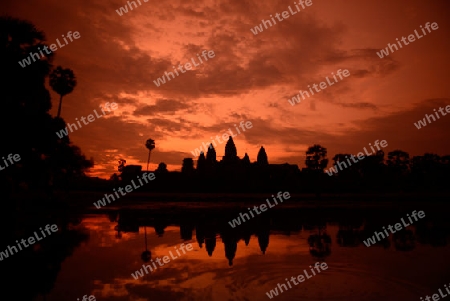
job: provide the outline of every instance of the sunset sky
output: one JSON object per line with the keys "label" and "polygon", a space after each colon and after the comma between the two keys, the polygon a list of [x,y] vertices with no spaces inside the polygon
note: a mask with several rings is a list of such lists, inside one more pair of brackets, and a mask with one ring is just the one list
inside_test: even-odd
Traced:
{"label": "sunset sky", "polygon": [[[294,1],[258,1],[240,0],[218,1],[148,1],[119,17],[116,10],[128,3],[124,0],[102,1],[98,0],[64,1],[57,0],[25,1],[5,0],[0,5],[2,13],[30,21],[46,34],[48,45],[69,31],[78,31],[81,37],[55,52],[54,66],[73,69],[78,81],[75,90],[63,99],[62,116],[67,123],[90,114],[102,104],[113,101],[118,103],[118,109],[108,117],[99,119],[70,134],[71,141],[80,147],[88,158],[93,157],[95,164],[89,175],[107,178],[117,170],[117,160],[122,157],[129,164],[141,164],[145,169],[148,152],[144,145],[148,138],[155,139],[156,147],[152,153],[150,169],[155,169],[160,162],[165,162],[170,170],[180,170],[183,158],[192,157],[191,151],[242,121],[251,121],[254,127],[234,138],[238,153],[241,159],[246,151],[253,162],[261,145],[265,147],[270,163],[292,163],[304,167],[305,151],[312,143],[327,147],[330,160],[337,153],[357,153],[376,140],[388,140],[386,152],[401,149],[417,156],[429,151],[441,155],[450,154],[450,116],[443,117],[419,130],[412,124],[440,107],[450,106],[450,2],[446,0],[428,1],[409,1],[313,0],[311,6],[256,35],[249,31],[271,15],[294,8]],[[404,36],[412,34],[427,22],[437,22],[440,28],[380,60],[376,52]],[[180,64],[185,64],[203,50],[213,50],[216,57],[158,87],[152,82]],[[339,69],[349,69],[350,76],[293,106],[287,100],[314,83],[318,84]],[[50,89],[53,103],[51,115],[56,116],[59,96]],[[219,159],[224,155],[225,143],[215,147]]]}

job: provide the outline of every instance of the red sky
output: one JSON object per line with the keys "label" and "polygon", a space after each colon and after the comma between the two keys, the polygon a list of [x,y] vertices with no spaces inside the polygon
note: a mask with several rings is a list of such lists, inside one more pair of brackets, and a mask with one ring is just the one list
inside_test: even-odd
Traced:
{"label": "red sky", "polygon": [[[261,20],[294,7],[294,1],[254,1],[240,0],[218,1],[149,1],[120,16],[115,11],[128,3],[122,0],[40,1],[20,1],[6,0],[0,4],[1,12],[30,21],[46,34],[48,45],[69,31],[78,31],[82,37],[56,51],[54,65],[72,69],[77,77],[78,85],[63,101],[62,116],[68,124],[88,114],[106,102],[116,101],[119,107],[112,115],[95,121],[70,134],[71,140],[80,147],[87,157],[93,157],[96,164],[90,175],[108,177],[117,170],[117,160],[122,157],[130,164],[141,164],[145,169],[147,157],[146,139],[151,138],[156,141],[156,148],[152,153],[150,169],[156,169],[158,162],[165,162],[170,170],[180,169],[183,157],[192,157],[191,152],[213,136],[220,135],[240,121],[251,121],[254,127],[234,138],[240,158],[246,151],[254,162],[259,148],[264,145],[270,163],[292,163],[303,167],[305,150],[312,144],[320,144],[328,149],[329,159],[337,153],[357,153],[376,140],[388,140],[387,152],[400,148],[415,156],[432,151],[441,155],[450,154],[449,132],[450,116],[444,117],[419,130],[412,124],[442,106],[450,105],[450,41],[449,1],[403,1],[313,0],[311,6],[256,35],[249,30],[260,24]],[[216,57],[159,87],[152,82],[179,63],[184,64],[203,50],[213,50]],[[314,83],[318,84],[339,69],[349,69],[351,76],[293,106],[287,100]],[[375,53],[400,37],[412,34],[427,22],[438,22],[439,29],[381,59]],[[50,89],[53,101],[52,115],[56,115],[59,96]],[[224,155],[224,143],[215,148],[219,158]]]}

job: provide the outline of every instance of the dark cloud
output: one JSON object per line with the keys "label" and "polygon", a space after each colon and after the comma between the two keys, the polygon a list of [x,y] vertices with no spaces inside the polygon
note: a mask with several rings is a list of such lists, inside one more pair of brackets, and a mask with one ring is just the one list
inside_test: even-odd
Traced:
{"label": "dark cloud", "polygon": [[156,129],[162,132],[170,132],[172,135],[174,132],[189,131],[195,126],[195,125],[185,121],[180,120],[179,118],[178,122],[163,118],[149,118],[151,119],[147,119],[148,123],[152,126],[151,127]]}
{"label": "dark cloud", "polygon": [[137,108],[133,113],[133,115],[137,116],[148,115],[154,115],[158,113],[173,114],[180,110],[187,109],[189,106],[183,102],[172,99],[157,99],[155,105],[147,105]]}
{"label": "dark cloud", "polygon": [[370,103],[364,102],[357,102],[355,103],[337,103],[338,105],[343,107],[345,108],[349,108],[366,109],[371,109],[376,110],[378,109],[376,105]]}

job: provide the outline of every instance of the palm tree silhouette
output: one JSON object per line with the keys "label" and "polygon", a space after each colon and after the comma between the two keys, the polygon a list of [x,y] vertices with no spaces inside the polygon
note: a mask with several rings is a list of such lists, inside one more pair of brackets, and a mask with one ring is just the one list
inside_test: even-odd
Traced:
{"label": "palm tree silhouette", "polygon": [[60,95],[60,100],[58,110],[57,117],[60,117],[63,96],[64,96],[72,92],[77,83],[74,73],[71,69],[64,69],[59,65],[50,75],[50,85],[55,92]]}
{"label": "palm tree silhouette", "polygon": [[146,145],[146,147],[149,151],[147,166],[147,170],[148,172],[148,168],[150,159],[151,152],[155,147],[155,141],[152,139],[148,139],[146,142],[145,147]]}

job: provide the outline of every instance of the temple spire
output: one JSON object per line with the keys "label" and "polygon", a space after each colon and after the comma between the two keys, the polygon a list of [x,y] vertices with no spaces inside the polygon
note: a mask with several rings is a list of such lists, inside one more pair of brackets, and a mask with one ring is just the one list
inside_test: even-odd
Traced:
{"label": "temple spire", "polygon": [[257,158],[257,163],[261,165],[268,165],[268,160],[266,152],[263,146],[262,145],[258,153]]}
{"label": "temple spire", "polygon": [[226,144],[225,148],[225,152],[224,161],[231,162],[232,162],[236,161],[237,157],[237,150],[233,140],[231,136],[229,136],[229,139]]}

